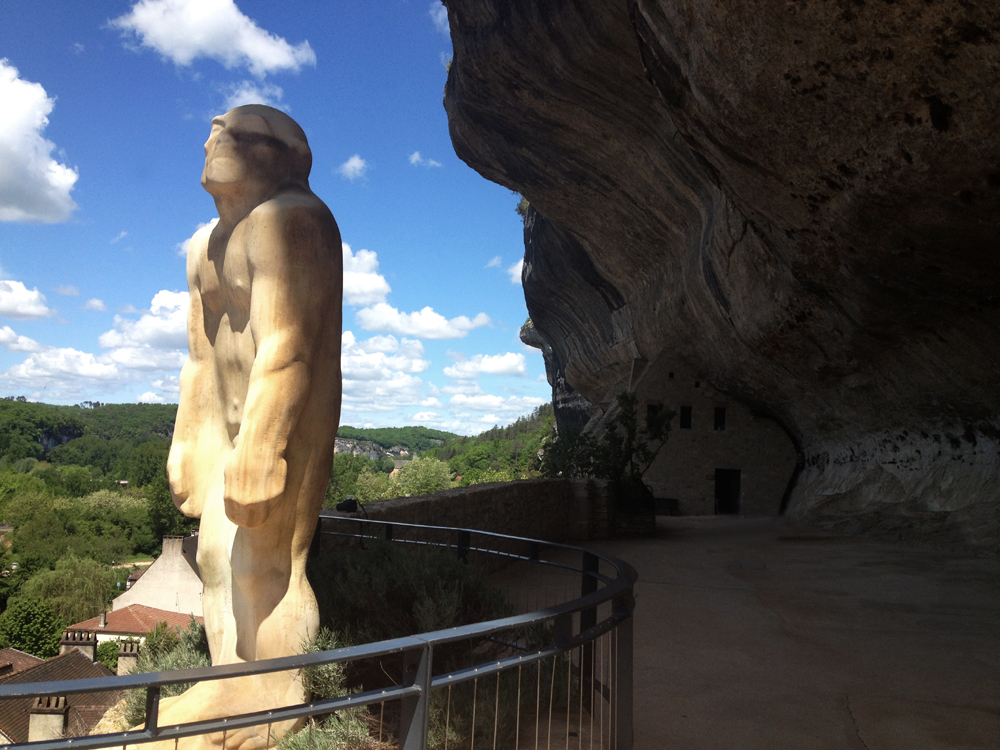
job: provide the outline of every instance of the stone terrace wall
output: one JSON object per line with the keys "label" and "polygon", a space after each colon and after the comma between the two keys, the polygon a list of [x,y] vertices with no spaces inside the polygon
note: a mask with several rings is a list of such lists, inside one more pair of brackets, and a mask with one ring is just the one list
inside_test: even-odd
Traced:
{"label": "stone terrace wall", "polygon": [[[608,538],[609,524],[609,499],[608,482],[603,480],[537,479],[483,484],[446,490],[428,495],[379,501],[364,505],[369,519],[428,525],[460,527],[558,542]],[[362,513],[352,514],[324,511],[324,516],[364,518]]]}

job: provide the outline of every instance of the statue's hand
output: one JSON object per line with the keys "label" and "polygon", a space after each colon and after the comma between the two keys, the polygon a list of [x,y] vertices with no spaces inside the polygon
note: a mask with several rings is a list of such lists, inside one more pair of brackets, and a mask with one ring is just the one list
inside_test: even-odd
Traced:
{"label": "statue's hand", "polygon": [[200,518],[202,514],[205,487],[203,482],[199,482],[197,475],[198,463],[193,451],[188,448],[182,442],[176,441],[171,445],[167,463],[167,472],[172,500],[182,514],[189,517]]}
{"label": "statue's hand", "polygon": [[239,526],[251,528],[262,524],[267,518],[271,510],[282,498],[285,488],[287,469],[287,464],[284,459],[262,460],[258,457],[248,458],[238,449],[232,452],[227,460],[225,468],[225,488],[224,495],[226,514],[231,521]]}

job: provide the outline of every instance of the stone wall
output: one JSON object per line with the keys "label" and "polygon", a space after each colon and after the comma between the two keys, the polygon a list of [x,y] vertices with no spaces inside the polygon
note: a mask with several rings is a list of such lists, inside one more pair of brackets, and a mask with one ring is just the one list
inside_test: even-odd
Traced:
{"label": "stone wall", "polygon": [[[608,483],[602,480],[536,479],[484,484],[441,491],[428,495],[377,501],[364,505],[365,511],[370,519],[427,525],[460,527],[556,542],[567,542],[607,538],[611,520]],[[364,517],[362,513],[352,514],[324,511],[324,515],[330,517]]]}
{"label": "stone wall", "polygon": [[[706,377],[672,358],[664,357],[649,365],[633,385],[642,419],[650,405],[675,412],[668,440],[643,478],[657,497],[674,499],[680,515],[708,515],[716,513],[717,469],[740,471],[739,515],[777,515],[796,466],[797,452],[790,438],[777,423],[712,387]],[[691,408],[690,427],[681,428],[681,407]],[[716,425],[716,408],[724,410],[723,423]]]}

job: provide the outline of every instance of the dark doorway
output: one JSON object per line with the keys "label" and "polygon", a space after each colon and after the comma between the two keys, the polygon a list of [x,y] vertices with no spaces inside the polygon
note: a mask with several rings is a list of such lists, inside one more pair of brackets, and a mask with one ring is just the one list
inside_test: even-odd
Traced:
{"label": "dark doorway", "polygon": [[717,514],[739,514],[741,509],[741,470],[735,469],[715,469],[715,502]]}

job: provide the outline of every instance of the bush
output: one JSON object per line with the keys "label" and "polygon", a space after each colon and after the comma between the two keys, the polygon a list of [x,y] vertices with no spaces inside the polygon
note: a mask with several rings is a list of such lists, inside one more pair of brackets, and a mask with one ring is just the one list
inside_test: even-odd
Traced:
{"label": "bush", "polygon": [[[179,634],[164,623],[159,623],[147,637],[132,673],[145,673],[169,670],[190,669],[212,665],[205,628],[192,617],[189,626]],[[125,717],[129,726],[135,726],[144,720],[146,693],[145,688],[127,691],[125,701]],[[161,686],[161,697],[180,695],[192,685],[186,683]]]}
{"label": "bush", "polygon": [[58,559],[54,570],[41,571],[32,576],[24,585],[22,591],[23,595],[45,600],[51,604],[57,617],[69,626],[96,616],[109,604],[108,595],[113,585],[113,574],[103,565],[93,560],[82,558],[70,554]]}
{"label": "bush", "polygon": [[400,485],[404,494],[415,495],[425,495],[449,487],[451,483],[451,475],[448,464],[433,458],[425,458],[417,457],[400,469],[399,476]]}
{"label": "bush", "polygon": [[41,599],[23,596],[19,596],[10,601],[6,610],[0,617],[0,648],[15,648],[42,658],[47,658],[57,655],[59,648],[59,642],[64,625],[63,621],[58,618],[51,603]]}
{"label": "bush", "polygon": [[118,655],[120,650],[120,645],[118,640],[109,640],[99,644],[97,650],[97,660],[114,673],[117,674]]}

